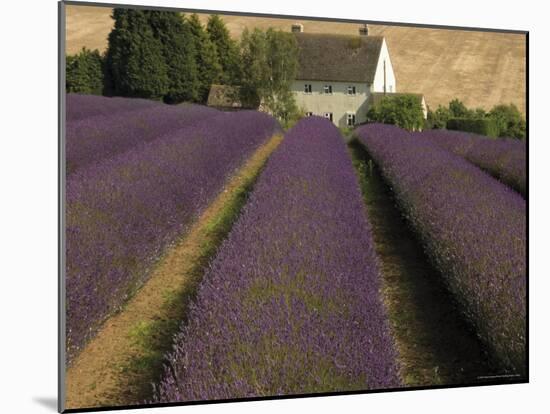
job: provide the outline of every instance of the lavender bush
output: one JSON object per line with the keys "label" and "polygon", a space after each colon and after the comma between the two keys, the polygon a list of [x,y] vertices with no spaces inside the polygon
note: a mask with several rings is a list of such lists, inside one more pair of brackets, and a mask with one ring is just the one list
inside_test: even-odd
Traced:
{"label": "lavender bush", "polygon": [[[108,114],[101,114],[67,122],[66,131],[66,165],[67,173],[71,174],[78,169],[108,157],[112,157],[128,149],[141,143],[153,140],[172,130],[176,130],[193,125],[205,119],[218,115],[227,115],[214,109],[198,105],[172,106],[156,103],[147,106],[138,100],[118,98],[118,102],[124,103],[121,107]],[[96,105],[95,97],[77,95],[79,107],[84,108],[88,105]]]}
{"label": "lavender bush", "polygon": [[113,157],[77,170],[67,178],[67,283],[67,347],[70,360],[95,332],[102,320],[123,303],[131,291],[141,285],[147,276],[149,267],[167,246],[184,233],[194,218],[221,190],[228,176],[268,138],[281,129],[275,119],[265,114],[249,111],[218,116],[184,129],[173,130],[151,142],[145,142]]}
{"label": "lavender bush", "polygon": [[326,119],[314,117],[302,120],[289,132],[260,177],[249,201],[204,278],[190,313],[189,321],[176,337],[173,351],[168,357],[164,378],[156,387],[154,402],[190,401],[395,387],[400,385],[394,342],[390,333],[386,312],[380,296],[381,279],[371,233],[357,179],[344,143],[337,129]]}
{"label": "lavender bush", "polygon": [[148,108],[156,106],[165,106],[161,102],[143,99],[132,99],[117,97],[107,97],[94,95],[76,94],[71,93],[66,95],[66,118],[67,122],[75,121],[99,115],[111,115],[117,113],[129,112],[134,110]]}
{"label": "lavender bush", "polygon": [[425,139],[466,159],[489,173],[525,196],[527,188],[526,177],[526,142],[515,139],[491,139],[482,136],[464,132],[443,130],[427,130],[414,134],[421,139]]}
{"label": "lavender bush", "polygon": [[404,213],[422,240],[427,251],[461,305],[466,316],[472,321],[481,337],[510,372],[525,373],[526,309],[526,202],[520,195],[465,160],[428,142],[414,138],[410,133],[392,126],[372,124],[358,128],[357,134],[391,186]]}

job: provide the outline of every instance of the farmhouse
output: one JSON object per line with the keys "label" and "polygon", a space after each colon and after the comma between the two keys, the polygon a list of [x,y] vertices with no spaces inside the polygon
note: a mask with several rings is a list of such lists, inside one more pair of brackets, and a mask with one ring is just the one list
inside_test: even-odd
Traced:
{"label": "farmhouse", "polygon": [[[298,43],[298,72],[291,86],[297,105],[308,116],[316,115],[328,118],[338,127],[349,127],[365,122],[368,110],[379,103],[384,97],[405,95],[397,92],[396,80],[386,40],[381,36],[370,36],[366,25],[359,27],[359,35],[304,33],[302,24],[293,24],[292,29]],[[245,108],[239,100],[238,86],[212,85],[208,99],[207,105],[221,110],[232,111],[242,109],[262,109],[262,105],[258,108]],[[405,94],[414,96],[419,100],[422,107],[424,118],[427,118],[427,106],[423,94]]]}
{"label": "farmhouse", "polygon": [[374,99],[379,100],[379,95],[391,94],[397,92],[396,81],[385,37],[369,36],[367,26],[360,27],[358,36],[348,35],[303,33],[303,25],[293,25],[292,30],[296,37],[299,49],[299,70],[292,87],[298,106],[305,111],[308,116],[315,115],[324,116],[340,127],[351,126],[366,121],[367,112]]}

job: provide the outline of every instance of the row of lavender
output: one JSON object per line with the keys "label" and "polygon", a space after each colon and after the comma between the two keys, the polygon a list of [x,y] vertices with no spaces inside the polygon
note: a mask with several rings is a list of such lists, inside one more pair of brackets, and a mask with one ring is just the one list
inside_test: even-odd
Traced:
{"label": "row of lavender", "polygon": [[527,181],[526,142],[514,139],[489,139],[482,136],[464,132],[443,130],[428,130],[414,134],[415,136],[429,141],[466,159],[489,173],[525,196],[527,189]]}
{"label": "row of lavender", "polygon": [[[89,338],[93,336],[104,318],[121,306],[132,291],[141,285],[147,276],[147,271],[167,246],[186,231],[192,221],[221,190],[228,177],[263,143],[281,129],[276,120],[265,114],[251,111],[215,116],[185,128],[173,129],[149,142],[144,142],[138,131],[134,131],[135,144],[129,149],[78,169],[68,176],[66,185],[67,221],[66,233],[67,275],[66,281],[67,297],[67,348],[69,361],[75,356]],[[105,140],[117,140],[116,136],[105,136]]]}
{"label": "row of lavender", "polygon": [[74,94],[66,94],[66,121],[70,122],[100,115],[110,115],[116,113],[130,112],[138,109],[151,108],[157,106],[164,106],[161,102],[143,99],[130,99],[119,97],[107,97],[94,95]]}
{"label": "row of lavender", "polygon": [[427,251],[445,279],[469,319],[473,322],[480,336],[509,371],[521,374],[525,372],[526,314],[526,202],[519,194],[502,184],[462,158],[425,141],[419,140],[409,133],[393,126],[372,124],[362,127],[357,131],[360,141],[364,144],[393,190],[396,198],[408,219],[419,235]]}
{"label": "row of lavender", "polygon": [[189,401],[394,387],[400,385],[394,342],[390,333],[385,309],[380,297],[381,277],[357,179],[343,141],[337,129],[324,119],[313,117],[302,120],[289,132],[260,177],[249,201],[205,276],[190,312],[189,322],[176,337],[173,351],[168,357],[164,378],[156,388],[155,402]]}
{"label": "row of lavender", "polygon": [[67,98],[66,155],[66,169],[68,174],[88,165],[119,154],[138,144],[151,141],[169,132],[193,125],[205,119],[226,115],[214,109],[198,105],[170,106],[157,102],[137,99],[115,98],[69,94]]}

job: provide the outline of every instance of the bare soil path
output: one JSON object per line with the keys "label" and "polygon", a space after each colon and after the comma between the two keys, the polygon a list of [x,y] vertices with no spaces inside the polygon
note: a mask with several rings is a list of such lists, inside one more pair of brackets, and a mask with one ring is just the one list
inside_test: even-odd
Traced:
{"label": "bare soil path", "polygon": [[66,371],[66,409],[131,405],[142,403],[150,397],[152,390],[151,383],[161,375],[164,354],[171,349],[173,335],[185,319],[186,310],[196,291],[206,266],[221,242],[229,231],[258,175],[270,155],[282,141],[282,136],[276,135],[256,151],[253,155],[229,181],[221,193],[199,218],[187,234],[166,252],[154,269],[150,278],[127,304],[121,312],[108,319],[98,334],[83,350]]}

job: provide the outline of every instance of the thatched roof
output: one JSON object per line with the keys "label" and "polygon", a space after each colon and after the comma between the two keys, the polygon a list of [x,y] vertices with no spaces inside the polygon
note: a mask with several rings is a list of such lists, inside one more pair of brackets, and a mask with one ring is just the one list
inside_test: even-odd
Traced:
{"label": "thatched roof", "polygon": [[329,34],[295,33],[299,49],[299,68],[296,79],[303,80],[365,82],[369,84],[373,82],[378,61],[384,38],[379,36],[341,35]]}
{"label": "thatched roof", "polygon": [[207,106],[221,108],[230,108],[237,109],[244,108],[242,104],[239,97],[240,88],[238,86],[222,85],[212,84],[210,90],[207,102]]}

